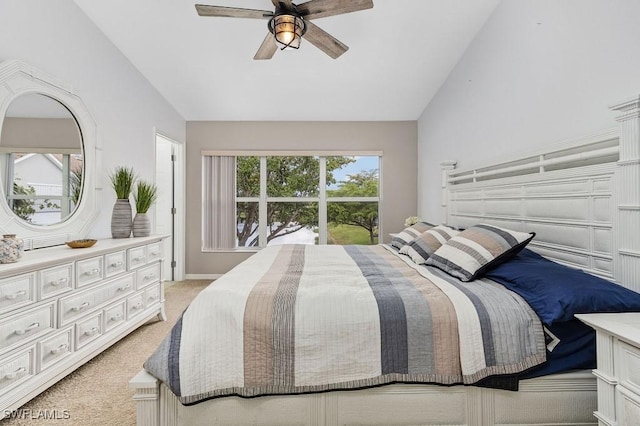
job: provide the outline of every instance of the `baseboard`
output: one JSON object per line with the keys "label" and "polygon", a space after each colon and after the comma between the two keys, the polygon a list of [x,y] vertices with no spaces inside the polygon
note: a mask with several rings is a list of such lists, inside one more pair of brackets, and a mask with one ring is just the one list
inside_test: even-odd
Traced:
{"label": "baseboard", "polygon": [[208,280],[206,279],[214,280],[219,278],[223,275],[221,274],[186,274],[185,279],[188,280]]}

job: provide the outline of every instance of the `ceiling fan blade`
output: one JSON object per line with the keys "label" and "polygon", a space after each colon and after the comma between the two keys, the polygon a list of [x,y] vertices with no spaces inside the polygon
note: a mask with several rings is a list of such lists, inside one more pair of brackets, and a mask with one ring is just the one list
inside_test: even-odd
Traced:
{"label": "ceiling fan blade", "polygon": [[305,21],[306,25],[306,32],[302,37],[318,48],[334,59],[339,57],[350,48],[326,32],[311,22],[309,21]]}
{"label": "ceiling fan blade", "polygon": [[287,10],[290,10],[294,8],[294,6],[291,0],[272,0],[273,5],[277,8],[281,2],[282,3],[283,3]]}
{"label": "ceiling fan blade", "polygon": [[264,10],[235,8],[231,7],[215,6],[196,4],[195,6],[197,11],[200,16],[225,17],[262,19],[268,19],[273,16],[273,12]]}
{"label": "ceiling fan blade", "polygon": [[278,47],[273,35],[274,34],[268,33],[255,55],[253,59],[256,60],[264,60],[271,59],[275,53],[278,49]]}
{"label": "ceiling fan blade", "polygon": [[314,19],[342,14],[368,9],[373,8],[373,0],[352,0],[348,1],[338,0],[310,0],[310,1],[297,5],[298,12],[306,19]]}

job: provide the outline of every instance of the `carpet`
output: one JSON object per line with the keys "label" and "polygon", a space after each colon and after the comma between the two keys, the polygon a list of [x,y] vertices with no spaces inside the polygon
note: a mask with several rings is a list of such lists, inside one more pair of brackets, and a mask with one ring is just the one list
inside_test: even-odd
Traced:
{"label": "carpet", "polygon": [[210,281],[189,280],[177,282],[165,283],[165,309],[168,321],[156,321],[142,326],[48,389],[17,411],[17,418],[8,418],[0,421],[0,426],[43,425],[62,424],[66,426],[76,425],[89,426],[132,426],[136,424],[135,413],[136,409],[132,398],[134,391],[128,389],[128,381],[139,372],[143,364],[168,333],[182,312],[199,292],[208,285]]}

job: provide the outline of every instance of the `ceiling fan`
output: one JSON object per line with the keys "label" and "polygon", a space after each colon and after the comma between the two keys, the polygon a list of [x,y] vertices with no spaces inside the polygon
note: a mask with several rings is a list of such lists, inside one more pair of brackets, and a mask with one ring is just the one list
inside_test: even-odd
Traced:
{"label": "ceiling fan", "polygon": [[296,5],[290,0],[271,0],[275,7],[275,11],[195,4],[196,10],[200,16],[264,19],[268,21],[269,32],[265,38],[253,59],[258,60],[271,59],[280,46],[281,51],[287,48],[299,49],[301,38],[303,38],[333,58],[336,59],[348,50],[347,46],[311,22],[314,19],[348,13],[373,8],[373,0],[312,0]]}

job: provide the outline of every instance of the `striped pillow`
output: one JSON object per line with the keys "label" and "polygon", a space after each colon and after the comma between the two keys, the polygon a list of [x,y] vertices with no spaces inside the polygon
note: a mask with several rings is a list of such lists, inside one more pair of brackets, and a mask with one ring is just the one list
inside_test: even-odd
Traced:
{"label": "striped pillow", "polygon": [[527,233],[509,230],[486,224],[478,224],[463,231],[453,237],[438,249],[426,260],[425,264],[434,266],[463,281],[471,281],[479,277],[487,270],[506,260],[517,253],[529,243],[534,237],[535,233]]}
{"label": "striped pillow", "polygon": [[422,234],[401,248],[399,253],[409,255],[416,264],[424,264],[428,257],[429,257],[452,237],[460,233],[461,232],[446,226],[440,225],[421,233]]}
{"label": "striped pillow", "polygon": [[404,230],[393,237],[390,244],[393,248],[394,247],[399,250],[406,244],[410,242],[424,232],[436,226],[425,222],[419,222],[404,229]]}

